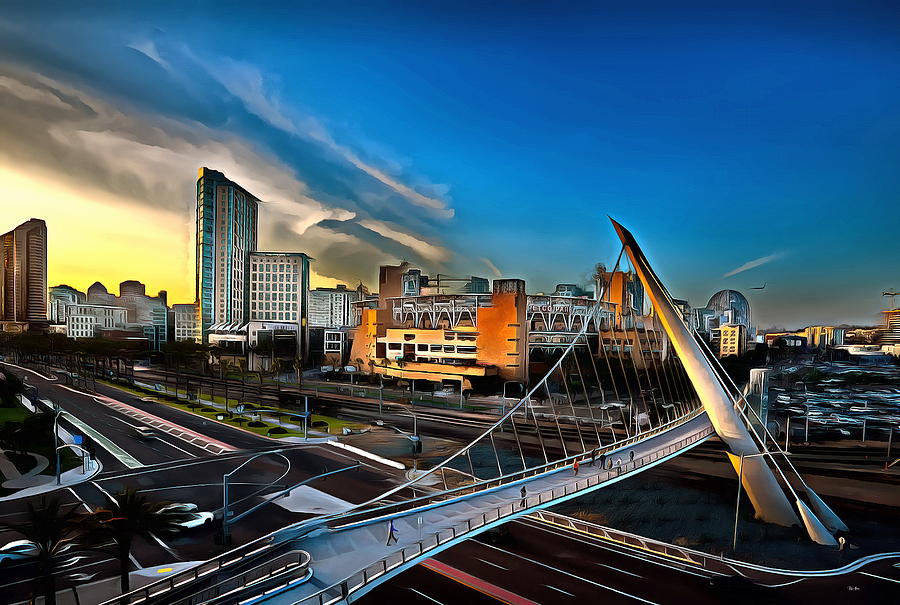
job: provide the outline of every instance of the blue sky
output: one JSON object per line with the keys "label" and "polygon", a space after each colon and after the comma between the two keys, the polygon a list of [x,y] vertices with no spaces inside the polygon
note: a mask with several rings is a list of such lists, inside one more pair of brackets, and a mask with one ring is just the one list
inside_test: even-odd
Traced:
{"label": "blue sky", "polygon": [[[716,4],[644,4],[628,10],[605,4],[378,3],[342,4],[330,2],[288,7],[271,4],[140,5],[11,9],[0,20],[0,119],[26,115],[1,130],[0,168],[53,181],[67,191],[88,191],[171,226],[177,284],[150,284],[181,293],[192,288],[189,244],[196,167],[218,167],[268,201],[261,237],[263,247],[310,252],[323,279],[372,282],[378,263],[407,259],[433,272],[526,278],[531,291],[551,289],[556,282],[586,281],[595,262],[613,262],[618,251],[607,213],[632,229],[672,292],[700,306],[715,291],[728,287],[745,291],[761,325],[876,321],[883,289],[900,286],[900,195],[900,34],[897,10],[888,3],[809,4],[716,8]],[[103,261],[91,261],[90,269],[103,274]],[[746,291],[767,281],[766,291]]]}

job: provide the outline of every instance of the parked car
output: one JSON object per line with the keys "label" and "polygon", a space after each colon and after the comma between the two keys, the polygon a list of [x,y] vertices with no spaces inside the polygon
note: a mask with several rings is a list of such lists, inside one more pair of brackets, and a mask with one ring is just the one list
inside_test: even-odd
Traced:
{"label": "parked car", "polygon": [[28,540],[19,540],[10,542],[0,548],[0,565],[5,565],[33,558],[40,554],[40,548],[35,542]]}
{"label": "parked car", "polygon": [[157,439],[159,438],[159,434],[153,429],[149,427],[145,427],[136,427],[135,432],[139,438],[144,440]]}
{"label": "parked car", "polygon": [[198,511],[198,505],[191,503],[172,503],[160,507],[160,511],[166,512],[177,513],[192,513]]}
{"label": "parked car", "polygon": [[185,514],[183,520],[176,522],[175,525],[185,529],[211,524],[214,519],[214,514],[210,512],[190,512]]}

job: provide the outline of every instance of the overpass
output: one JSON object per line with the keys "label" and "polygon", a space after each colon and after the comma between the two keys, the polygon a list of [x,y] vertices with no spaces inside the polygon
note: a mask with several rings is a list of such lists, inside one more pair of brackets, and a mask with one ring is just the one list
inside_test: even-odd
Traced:
{"label": "overpass", "polygon": [[[580,332],[556,349],[545,375],[484,433],[437,465],[372,500],[341,513],[317,517],[283,529],[206,563],[206,573],[188,570],[107,602],[111,604],[229,602],[296,605],[352,602],[392,576],[457,543],[510,520],[608,486],[669,459],[717,433],[728,446],[733,460],[740,458],[742,482],[759,518],[784,525],[803,525],[816,543],[836,544],[831,531],[847,529],[808,487],[784,455],[787,472],[778,464],[781,452],[768,449],[768,435],[756,433],[747,416],[753,410],[690,330],[628,231],[613,221],[623,244],[616,269],[626,251],[677,354],[662,359],[637,322],[631,322],[630,348],[613,355],[588,339],[587,325],[599,323],[600,304],[594,307],[594,322],[584,321]],[[809,505],[800,498],[797,490],[804,491]],[[228,593],[217,592],[216,586],[228,587]]]}

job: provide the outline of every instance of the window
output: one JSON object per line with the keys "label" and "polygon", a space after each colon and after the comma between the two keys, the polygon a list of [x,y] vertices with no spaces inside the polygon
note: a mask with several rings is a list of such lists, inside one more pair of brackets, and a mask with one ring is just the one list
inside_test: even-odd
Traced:
{"label": "window", "polygon": [[444,345],[443,347],[443,351],[447,353],[451,353],[455,352],[455,347],[452,345]]}
{"label": "window", "polygon": [[442,346],[440,345],[431,345],[430,347],[430,351],[433,352],[441,352],[442,350]]}
{"label": "window", "polygon": [[388,350],[397,351],[401,350],[401,344],[392,342],[393,343],[387,343],[387,346]]}
{"label": "window", "polygon": [[426,353],[429,349],[428,345],[426,344],[418,344],[417,347],[417,351],[426,351]]}
{"label": "window", "polygon": [[476,352],[476,347],[474,346],[458,346],[457,348],[457,352],[461,354],[475,354]]}

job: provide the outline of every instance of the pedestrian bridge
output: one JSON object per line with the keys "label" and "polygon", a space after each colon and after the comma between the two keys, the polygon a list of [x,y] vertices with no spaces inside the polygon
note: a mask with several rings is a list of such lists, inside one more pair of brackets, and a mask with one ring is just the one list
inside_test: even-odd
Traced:
{"label": "pedestrian bridge", "polygon": [[[747,415],[751,411],[737,387],[729,383],[708,352],[703,351],[628,232],[615,223],[631,261],[677,354],[660,357],[655,336],[634,312],[619,327],[628,346],[612,352],[586,334],[587,321],[576,336],[550,353],[547,373],[487,430],[437,465],[374,499],[341,513],[321,516],[288,527],[203,564],[205,573],[190,569],[108,602],[110,604],[228,602],[297,605],[351,602],[391,577],[446,548],[507,521],[613,484],[678,455],[717,433],[741,461],[741,480],[760,517],[787,525],[803,523],[814,540],[827,544],[835,540],[815,515],[840,523],[794,471],[816,514],[802,501],[766,446],[769,436],[756,434]],[[282,566],[278,561],[298,559],[298,549],[308,554],[305,565]],[[794,496],[796,512],[783,494],[785,488]],[[595,325],[599,325],[600,305],[594,305]],[[228,586],[228,595],[215,592],[218,585]],[[236,587],[234,578],[249,578]]]}

